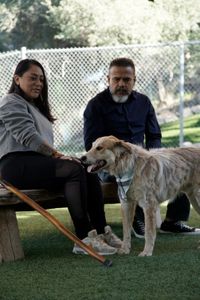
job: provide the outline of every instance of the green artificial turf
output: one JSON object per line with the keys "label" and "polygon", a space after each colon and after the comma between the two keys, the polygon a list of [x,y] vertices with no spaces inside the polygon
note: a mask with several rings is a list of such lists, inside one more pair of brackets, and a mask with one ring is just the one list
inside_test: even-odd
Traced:
{"label": "green artificial turf", "polygon": [[[175,300],[200,299],[200,252],[197,248],[200,236],[183,236],[172,234],[158,234],[153,257],[137,257],[143,247],[144,241],[133,237],[132,242],[132,250],[130,255],[115,255],[107,258],[112,259],[114,265],[108,269],[95,259],[89,256],[72,255],[73,243],[64,236],[51,224],[36,212],[21,212],[17,214],[19,222],[20,232],[25,253],[25,260],[0,264],[0,300],[7,300],[66,300],[71,299],[100,300],[119,300],[123,299],[144,300],[171,299]],[[120,207],[117,203],[112,205],[106,205],[106,216],[114,231],[121,237],[122,231]],[[49,210],[69,229],[73,230],[67,209]],[[200,226],[199,216],[191,208],[190,225]],[[167,207],[162,205],[161,210],[163,218]]]}

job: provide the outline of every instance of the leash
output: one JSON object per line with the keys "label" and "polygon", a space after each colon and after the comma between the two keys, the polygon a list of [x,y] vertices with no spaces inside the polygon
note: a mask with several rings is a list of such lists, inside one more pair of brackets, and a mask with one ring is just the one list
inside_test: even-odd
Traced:
{"label": "leash", "polygon": [[0,179],[0,184],[6,188],[6,189],[14,194],[19,197],[22,201],[26,203],[41,214],[43,216],[46,218],[57,228],[66,236],[72,241],[77,244],[83,249],[91,256],[100,262],[105,266],[108,267],[112,266],[112,261],[104,258],[104,257],[96,252],[92,247],[87,245],[84,243],[75,235],[61,223],[51,214],[24,193],[6,181],[1,178]]}

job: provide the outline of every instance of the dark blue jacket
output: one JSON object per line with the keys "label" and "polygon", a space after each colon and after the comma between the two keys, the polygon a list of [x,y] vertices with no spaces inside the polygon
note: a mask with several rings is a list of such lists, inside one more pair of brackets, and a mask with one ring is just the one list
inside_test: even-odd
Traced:
{"label": "dark blue jacket", "polygon": [[148,97],[133,90],[128,99],[125,103],[116,103],[113,99],[108,88],[90,100],[84,112],[84,137],[85,147],[87,151],[91,148],[93,141],[102,136],[113,135],[122,140],[132,143],[140,145],[148,149],[161,147],[161,133],[154,109]]}

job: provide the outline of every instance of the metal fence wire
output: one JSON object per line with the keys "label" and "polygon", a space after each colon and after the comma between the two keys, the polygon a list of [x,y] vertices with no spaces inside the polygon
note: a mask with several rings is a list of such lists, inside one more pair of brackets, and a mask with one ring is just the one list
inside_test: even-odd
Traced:
{"label": "metal fence wire", "polygon": [[200,51],[200,41],[192,41],[185,43],[178,43],[150,45],[135,45],[112,47],[88,48],[50,49],[31,50],[24,47],[19,51],[0,53],[0,97],[6,94],[11,84],[13,73],[18,62],[24,58],[33,58],[41,62],[46,71],[49,85],[49,98],[51,105],[53,114],[57,119],[54,126],[55,142],[55,146],[62,151],[68,154],[78,154],[84,151],[83,136],[83,112],[88,101],[107,86],[107,79],[108,67],[111,60],[117,57],[128,57],[134,60],[136,68],[136,73],[137,79],[135,89],[142,93],[146,94],[151,100],[156,111],[158,118],[160,124],[178,120],[179,124],[178,140],[172,142],[172,146],[182,145],[184,141],[183,120],[184,116],[196,113],[200,113],[200,86],[199,81],[200,69],[199,65]]}

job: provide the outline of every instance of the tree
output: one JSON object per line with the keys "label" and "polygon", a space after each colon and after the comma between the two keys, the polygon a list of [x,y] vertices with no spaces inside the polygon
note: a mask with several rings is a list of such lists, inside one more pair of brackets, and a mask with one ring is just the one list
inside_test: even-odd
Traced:
{"label": "tree", "polygon": [[196,33],[196,37],[200,38],[200,32],[198,24],[200,21],[200,2],[195,0],[186,0],[182,1],[176,0],[159,0],[152,2],[145,0],[123,0],[123,6],[120,0],[97,0],[89,1],[85,0],[79,1],[61,0],[58,6],[51,6],[50,13],[52,22],[56,27],[58,31],[57,38],[67,42],[68,46],[94,46],[109,45],[164,42],[182,40],[189,40],[192,31]]}
{"label": "tree", "polygon": [[71,0],[62,0],[58,6],[53,5],[49,5],[49,23],[51,23],[53,27],[57,29],[56,39],[63,41],[64,47],[84,47],[90,45],[90,35],[95,33],[95,26],[96,26],[94,17],[94,7],[96,7],[96,0],[92,1],[84,0],[81,1],[77,0],[69,1]]}
{"label": "tree", "polygon": [[5,3],[1,3],[2,1],[0,3],[0,51],[4,51],[7,50],[12,49],[12,43],[9,33],[10,35],[10,33],[16,25],[16,17],[15,19],[17,6],[7,7]]}
{"label": "tree", "polygon": [[123,6],[121,0],[94,0],[90,1],[86,0],[11,0],[0,0],[0,51],[19,48],[24,45],[30,48],[48,48],[71,47],[102,46],[125,44],[137,44],[176,41],[194,39],[200,39],[200,1],[194,0],[156,0],[152,1],[144,0],[123,0]]}
{"label": "tree", "polygon": [[51,26],[49,26],[48,19],[48,6],[46,1],[33,0],[19,1],[15,0],[11,1],[6,0],[4,4],[0,4],[1,11],[0,16],[0,30],[1,34],[0,47],[1,50],[7,49],[17,49],[23,46],[30,48],[42,48],[57,47],[57,43],[54,37],[56,33],[54,28]]}

